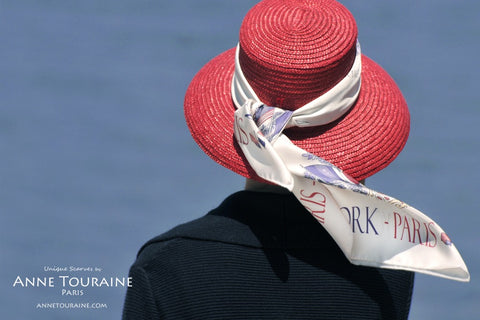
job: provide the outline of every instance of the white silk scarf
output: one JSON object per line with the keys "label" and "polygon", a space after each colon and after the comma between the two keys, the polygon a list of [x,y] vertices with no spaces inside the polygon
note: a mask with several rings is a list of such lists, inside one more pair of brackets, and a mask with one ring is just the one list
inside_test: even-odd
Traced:
{"label": "white silk scarf", "polygon": [[232,95],[237,108],[235,115],[234,129],[235,137],[250,165],[261,178],[286,188],[292,192],[302,204],[330,234],[351,263],[358,265],[414,271],[460,281],[469,281],[470,275],[461,256],[445,232],[430,218],[418,210],[396,199],[370,189],[348,177],[338,168],[327,161],[296,146],[282,132],[284,128],[291,126],[310,126],[328,123],[340,117],[353,105],[360,88],[361,53],[357,44],[357,55],[350,73],[332,89],[314,101],[295,111],[290,111],[264,105],[258,98],[244,77],[238,59],[238,46],[237,51],[236,68],[232,85]]}

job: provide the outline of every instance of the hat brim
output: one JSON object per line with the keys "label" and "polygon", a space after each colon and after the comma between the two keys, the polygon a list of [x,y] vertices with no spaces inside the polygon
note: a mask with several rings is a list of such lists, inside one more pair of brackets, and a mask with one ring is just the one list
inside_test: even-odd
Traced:
{"label": "hat brim", "polygon": [[[391,77],[378,64],[362,54],[361,90],[356,102],[346,114],[336,121],[324,126],[305,128],[291,128],[284,132],[297,146],[332,163],[357,180],[365,179],[384,168],[394,160],[403,148],[408,138],[410,123],[409,111],[403,95]],[[260,180],[241,152],[234,137],[233,126],[235,108],[231,94],[231,85],[234,69],[235,47],[210,60],[194,77],[187,90],[184,103],[184,111],[187,124],[194,139],[204,152],[219,164],[245,177]]]}

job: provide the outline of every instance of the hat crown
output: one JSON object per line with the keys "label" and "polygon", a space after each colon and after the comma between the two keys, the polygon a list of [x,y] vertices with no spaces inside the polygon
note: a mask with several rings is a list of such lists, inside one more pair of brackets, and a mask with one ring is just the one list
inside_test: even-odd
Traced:
{"label": "hat crown", "polygon": [[239,59],[243,74],[261,101],[269,105],[294,110],[317,98],[334,86],[347,75],[354,62],[356,50],[357,28],[354,18],[348,10],[336,1],[288,0],[264,0],[249,11],[242,24],[240,31],[240,44]]}

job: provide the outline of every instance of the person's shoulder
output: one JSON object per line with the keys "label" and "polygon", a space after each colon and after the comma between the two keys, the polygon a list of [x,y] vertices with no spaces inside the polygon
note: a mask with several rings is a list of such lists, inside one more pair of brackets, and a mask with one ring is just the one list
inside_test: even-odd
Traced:
{"label": "person's shoulder", "polygon": [[199,218],[179,225],[147,241],[140,249],[137,255],[137,259],[136,264],[148,262],[156,257],[162,256],[179,254],[179,249],[184,250],[185,247],[202,244],[206,245],[210,242],[255,246],[260,246],[258,240],[252,233],[248,225],[243,221],[237,217],[235,205],[231,205],[241,194],[239,195],[234,194],[226,198],[221,205]]}
{"label": "person's shoulder", "polygon": [[170,230],[146,242],[138,252],[136,264],[148,263],[155,259],[162,259],[166,260],[178,257],[193,248],[198,249],[202,249],[206,246],[211,246],[213,241],[219,246],[237,245],[255,248],[263,248],[265,244],[259,240],[257,226],[260,215],[259,210],[256,206],[260,204],[265,205],[268,199],[272,197],[278,198],[280,196],[244,191],[239,191],[229,196],[217,207],[212,210],[202,217],[177,226]]}
{"label": "person's shoulder", "polygon": [[179,225],[147,241],[139,250],[137,256],[136,265],[145,265],[150,263],[151,261],[160,257],[163,258],[178,252],[178,246],[190,241],[196,241],[202,238],[200,235],[208,231],[208,223],[205,223],[210,219],[207,215],[202,217]]}

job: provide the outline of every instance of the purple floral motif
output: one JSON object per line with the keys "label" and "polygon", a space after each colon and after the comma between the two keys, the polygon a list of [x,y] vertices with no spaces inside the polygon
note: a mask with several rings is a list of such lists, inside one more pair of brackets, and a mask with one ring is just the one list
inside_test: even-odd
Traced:
{"label": "purple floral motif", "polygon": [[318,164],[316,165],[312,165],[305,167],[305,169],[324,182],[324,183],[333,184],[337,181],[343,181],[343,180],[331,166],[329,166],[322,164]]}
{"label": "purple floral motif", "polygon": [[452,245],[452,241],[451,240],[446,233],[442,233],[441,236],[441,241],[445,244],[449,246]]}
{"label": "purple floral motif", "polygon": [[254,112],[253,119],[257,125],[264,137],[270,142],[274,141],[283,130],[290,119],[292,115],[293,111],[285,110],[281,109],[264,105],[260,105]]}
{"label": "purple floral motif", "polygon": [[305,171],[305,177],[330,185],[332,185],[343,189],[347,189],[364,194],[368,194],[368,189],[363,186],[362,184],[354,182],[347,177],[341,170],[325,160],[321,159],[318,164],[309,165],[304,167]]}
{"label": "purple floral motif", "polygon": [[265,147],[265,142],[258,136],[256,136],[251,133],[249,133],[250,139],[260,150],[263,147]]}

